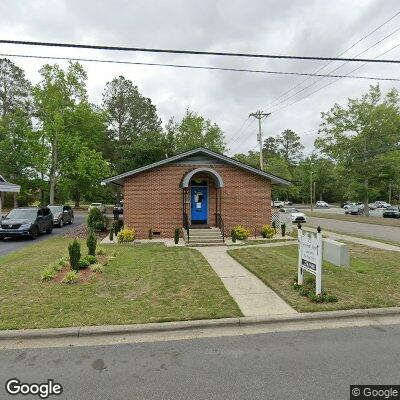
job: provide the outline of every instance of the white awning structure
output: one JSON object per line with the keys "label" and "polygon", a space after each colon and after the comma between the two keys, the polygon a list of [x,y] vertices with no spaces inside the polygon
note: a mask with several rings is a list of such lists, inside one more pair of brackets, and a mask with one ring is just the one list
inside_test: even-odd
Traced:
{"label": "white awning structure", "polygon": [[8,192],[15,193],[19,193],[21,188],[19,185],[11,183],[6,181],[2,175],[0,175],[0,212],[1,214],[2,206],[2,194]]}

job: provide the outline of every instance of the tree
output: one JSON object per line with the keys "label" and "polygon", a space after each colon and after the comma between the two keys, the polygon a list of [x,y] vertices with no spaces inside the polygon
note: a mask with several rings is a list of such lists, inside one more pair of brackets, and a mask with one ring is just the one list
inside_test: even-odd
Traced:
{"label": "tree", "polygon": [[205,147],[216,152],[223,153],[227,150],[224,136],[220,127],[215,123],[187,109],[184,118],[177,124],[172,117],[166,126],[167,136],[170,144],[172,144],[172,151],[175,155],[191,149],[199,147]]}
{"label": "tree", "polygon": [[278,152],[286,161],[289,165],[293,165],[297,163],[302,157],[302,151],[305,147],[301,144],[300,137],[295,132],[289,129],[285,129],[276,139],[278,146]]}
{"label": "tree", "polygon": [[[129,163],[126,157],[142,150],[140,149],[146,149],[149,155],[149,147],[145,144],[146,140],[150,138],[155,146],[155,152],[151,155],[146,163],[160,160],[160,151],[163,145],[162,141],[163,137],[160,118],[158,117],[156,108],[152,103],[150,99],[143,96],[132,82],[121,75],[106,84],[106,87],[103,93],[103,108],[106,114],[109,126],[109,139],[105,154],[117,171],[121,172],[127,169],[135,168],[138,164],[134,161]],[[138,153],[136,159],[144,159],[143,155]],[[165,158],[165,150],[161,156],[161,158]],[[157,144],[158,140],[162,142]]]}
{"label": "tree", "polygon": [[54,204],[56,180],[59,174],[60,164],[59,153],[65,139],[68,138],[69,130],[66,119],[67,114],[73,110],[76,105],[83,101],[86,101],[86,91],[85,82],[87,77],[85,72],[80,64],[71,62],[66,72],[56,64],[52,66],[48,65],[43,66],[40,70],[42,81],[34,87],[33,91],[35,104],[36,115],[41,124],[41,130],[43,137],[43,141],[50,147],[50,156],[48,160],[50,195],[50,204]]}
{"label": "tree", "polygon": [[370,196],[377,194],[377,188],[393,174],[394,165],[390,156],[400,151],[400,128],[399,95],[396,89],[392,89],[383,97],[378,84],[377,86],[371,86],[369,92],[357,99],[349,99],[346,108],[336,104],[329,111],[322,114],[322,122],[320,128],[321,138],[316,140],[315,145],[323,153],[343,167],[348,177],[351,177],[351,182],[354,192],[364,200],[366,214],[368,215],[368,205]]}

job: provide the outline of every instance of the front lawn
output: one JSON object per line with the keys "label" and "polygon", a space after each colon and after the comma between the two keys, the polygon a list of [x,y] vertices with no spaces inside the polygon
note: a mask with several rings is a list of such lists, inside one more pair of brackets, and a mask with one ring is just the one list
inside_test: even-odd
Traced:
{"label": "front lawn", "polygon": [[400,253],[381,250],[355,244],[349,244],[350,248],[351,264],[350,268],[339,268],[325,262],[323,269],[323,288],[329,294],[338,297],[338,303],[312,303],[309,299],[302,296],[292,288],[293,276],[297,274],[297,246],[292,246],[265,248],[246,248],[234,250],[228,250],[229,254],[257,276],[277,293],[288,303],[298,311],[307,312],[362,308],[387,307],[400,306]]}
{"label": "front lawn", "polygon": [[[115,258],[111,257],[102,274],[96,274],[90,281],[70,285],[56,281],[42,282],[40,276],[45,266],[53,263],[67,253],[68,240],[64,238],[54,238],[27,247],[19,251],[0,258],[0,329],[11,329],[142,323],[164,321],[234,317],[241,316],[239,308],[229,295],[222,283],[201,254],[196,250],[182,247],[168,248],[161,245],[115,245],[101,246],[110,256],[115,252]],[[86,247],[82,244],[83,252]]]}

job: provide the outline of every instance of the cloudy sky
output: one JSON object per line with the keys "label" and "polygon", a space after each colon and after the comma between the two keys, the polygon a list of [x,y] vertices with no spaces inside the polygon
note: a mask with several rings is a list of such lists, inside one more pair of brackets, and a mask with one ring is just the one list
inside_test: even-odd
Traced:
{"label": "cloudy sky", "polygon": [[[158,0],[95,1],[91,0],[32,0],[28,1],[2,0],[0,4],[0,39],[68,42],[75,43],[137,47],[317,56],[337,56],[400,11],[398,0],[269,0],[213,0]],[[247,117],[250,113],[260,109],[273,113],[263,124],[264,135],[276,135],[288,127],[299,133],[308,152],[312,146],[320,120],[320,113],[329,109],[335,102],[344,103],[348,97],[357,96],[366,91],[372,82],[352,79],[340,79],[325,88],[334,78],[308,78],[297,76],[283,76],[248,73],[189,70],[144,66],[91,63],[83,63],[88,73],[88,85],[90,100],[98,104],[106,82],[121,74],[132,80],[143,94],[152,98],[164,123],[172,116],[181,117],[187,107],[217,122],[224,131],[231,154],[254,149],[256,145],[257,123]],[[225,57],[109,52],[88,50],[37,48],[0,44],[0,54],[27,54],[202,65],[298,72],[314,72],[327,62],[234,58]],[[345,57],[356,56],[374,58],[400,44],[400,14],[345,53]],[[397,66],[368,64],[353,73],[368,76],[400,77]],[[32,82],[37,82],[39,67],[49,61],[32,59],[10,58],[24,69]],[[334,62],[326,66],[320,73],[328,73],[340,66],[334,73],[346,75],[361,64]],[[388,58],[400,58],[400,45],[381,57]],[[385,90],[400,83],[384,83],[380,86]]]}

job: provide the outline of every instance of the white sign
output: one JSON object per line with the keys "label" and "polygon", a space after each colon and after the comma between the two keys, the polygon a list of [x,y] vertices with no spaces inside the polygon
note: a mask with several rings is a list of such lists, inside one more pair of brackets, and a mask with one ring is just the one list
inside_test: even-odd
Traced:
{"label": "white sign", "polygon": [[298,229],[299,254],[298,263],[298,284],[303,284],[304,278],[304,271],[310,272],[316,276],[316,295],[321,294],[322,290],[322,255],[323,251],[322,244],[322,235],[319,228],[318,232],[310,231],[302,229]]}

